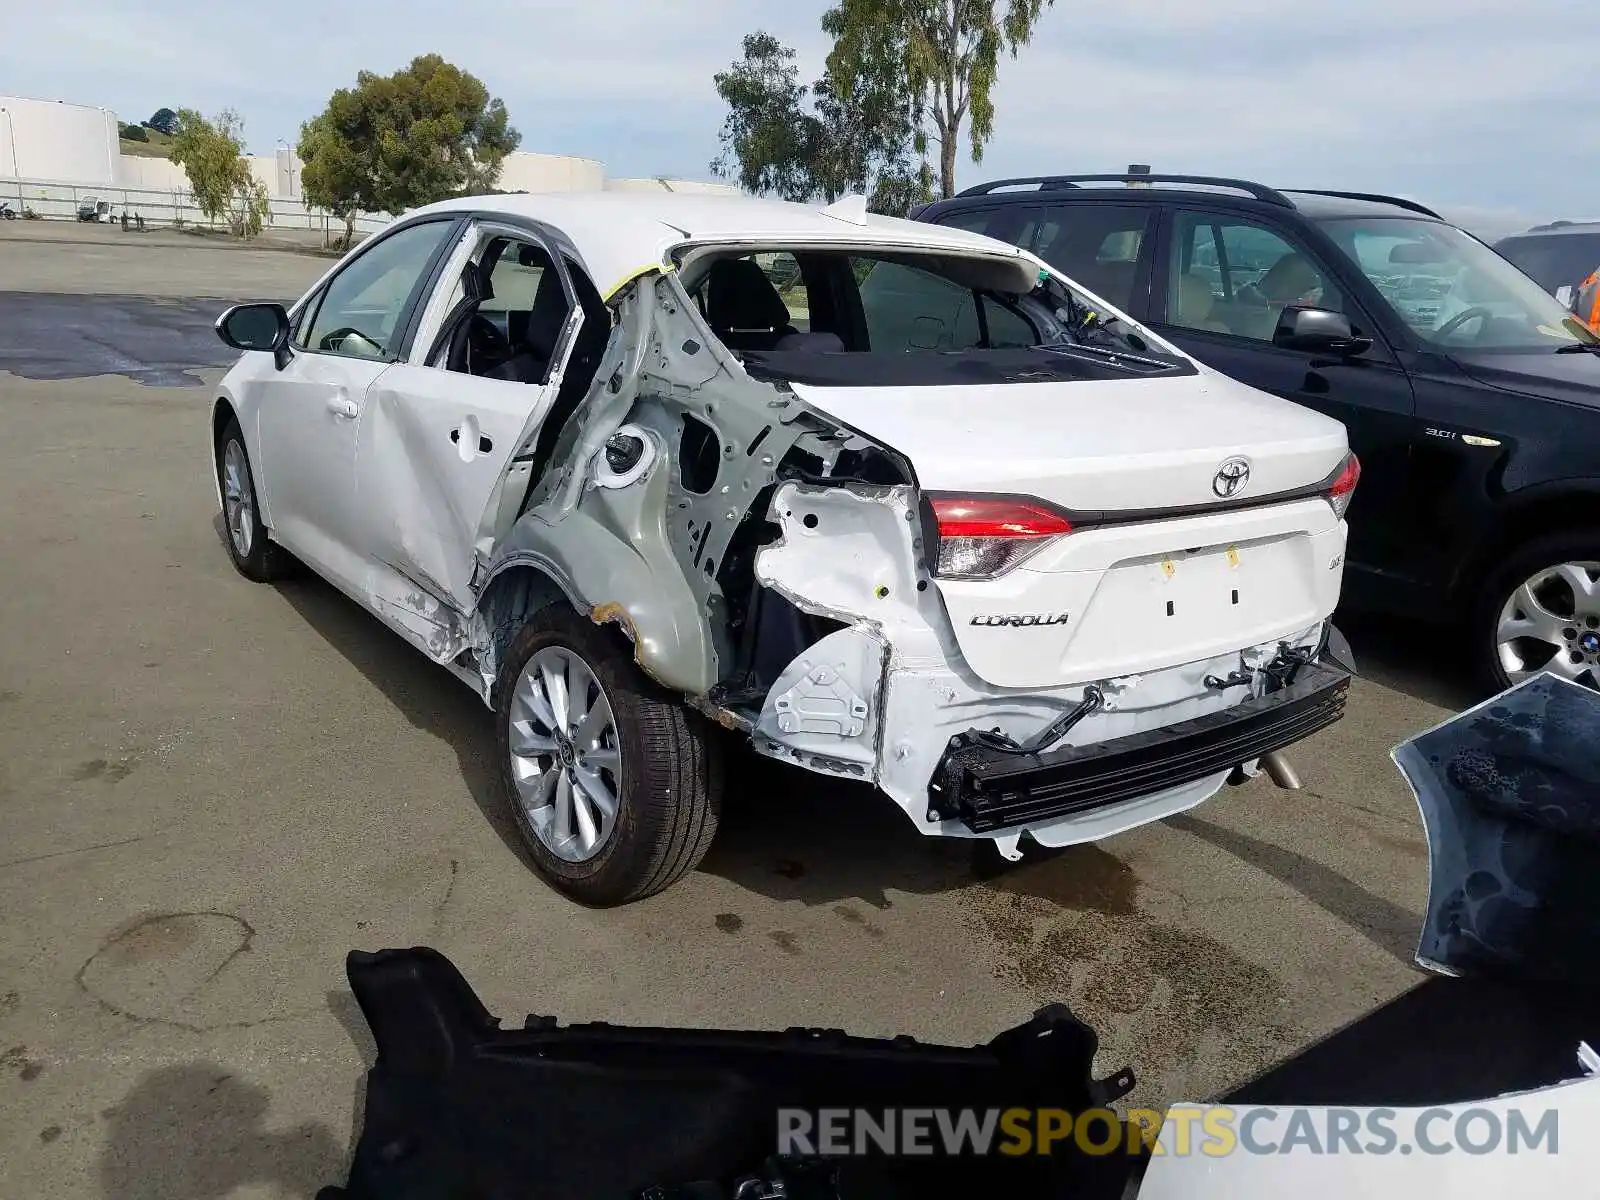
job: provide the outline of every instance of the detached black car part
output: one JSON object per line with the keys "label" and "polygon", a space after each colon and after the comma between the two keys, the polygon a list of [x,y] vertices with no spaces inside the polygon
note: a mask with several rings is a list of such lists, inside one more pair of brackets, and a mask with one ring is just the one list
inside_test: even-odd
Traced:
{"label": "detached black car part", "polygon": [[1133,1086],[1131,1071],[1099,1083],[1090,1076],[1098,1037],[1063,1006],[1052,1006],[980,1047],[961,1048],[851,1037],[834,1030],[793,1029],[780,1033],[619,1027],[600,1023],[559,1027],[552,1017],[529,1017],[521,1029],[501,1029],[454,966],[435,950],[419,948],[348,955],[347,976],[377,1043],[378,1057],[367,1078],[365,1118],[347,1189],[325,1188],[318,1200],[711,1200],[722,1197],[912,1197],[1001,1195],[1120,1197],[1132,1161],[1126,1154],[1080,1155],[1063,1139],[1051,1155],[947,1157],[935,1132],[930,1155],[776,1161],[780,1108],[865,1110],[1055,1108],[1075,1114],[1108,1105]]}

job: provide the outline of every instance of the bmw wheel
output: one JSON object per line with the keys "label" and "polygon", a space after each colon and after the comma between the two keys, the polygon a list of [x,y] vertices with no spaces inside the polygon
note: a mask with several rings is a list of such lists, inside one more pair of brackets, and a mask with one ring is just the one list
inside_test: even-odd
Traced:
{"label": "bmw wheel", "polygon": [[1544,670],[1594,687],[1600,680],[1600,531],[1577,531],[1547,536],[1510,555],[1491,581],[1480,602],[1477,625],[1488,646],[1485,680],[1498,692]]}

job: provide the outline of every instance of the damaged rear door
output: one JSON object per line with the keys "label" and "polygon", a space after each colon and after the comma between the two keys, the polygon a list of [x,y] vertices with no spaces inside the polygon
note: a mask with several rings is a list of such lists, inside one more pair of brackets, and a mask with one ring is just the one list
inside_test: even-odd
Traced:
{"label": "damaged rear door", "polygon": [[[470,228],[444,268],[425,312],[413,356],[378,378],[368,395],[356,446],[356,509],[368,558],[368,595],[374,610],[437,660],[448,660],[464,649],[459,618],[476,604],[472,587],[480,558],[491,550],[503,486],[513,464],[527,457],[559,386],[583,314],[562,260],[531,230],[480,223]],[[539,288],[560,289],[538,302],[556,319],[549,360],[509,378],[486,377],[449,368],[450,317],[462,317],[463,281],[487,256],[502,293],[497,306],[492,289],[473,310],[504,334],[509,324],[522,343],[521,318],[531,318]],[[518,257],[545,263],[537,272],[520,264]],[[522,268],[501,272],[499,263]]]}

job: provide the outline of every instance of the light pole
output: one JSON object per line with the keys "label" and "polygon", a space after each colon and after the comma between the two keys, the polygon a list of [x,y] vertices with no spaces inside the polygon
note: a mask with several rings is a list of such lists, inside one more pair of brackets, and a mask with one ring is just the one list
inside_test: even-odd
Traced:
{"label": "light pole", "polygon": [[20,187],[21,176],[19,168],[13,115],[8,108],[0,107],[0,113],[5,115],[8,127],[8,135],[12,158],[13,174],[17,179]]}
{"label": "light pole", "polygon": [[276,139],[277,145],[285,157],[285,173],[287,177],[287,192],[285,198],[292,199],[300,199],[299,185],[296,176],[296,167],[297,157],[293,148],[281,137]]}

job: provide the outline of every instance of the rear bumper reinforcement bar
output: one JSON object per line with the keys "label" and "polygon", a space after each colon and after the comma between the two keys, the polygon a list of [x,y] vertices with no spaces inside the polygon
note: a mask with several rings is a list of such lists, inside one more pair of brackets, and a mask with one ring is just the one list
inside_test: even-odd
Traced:
{"label": "rear bumper reinforcement bar", "polygon": [[1316,659],[1302,667],[1288,686],[1204,716],[1091,745],[1066,747],[1037,754],[995,747],[969,732],[952,738],[929,786],[930,816],[959,820],[975,833],[992,833],[1013,826],[1081,814],[1204,779],[1288,746],[1337,722],[1343,715],[1353,668],[1341,637],[1330,629],[1330,639]]}

